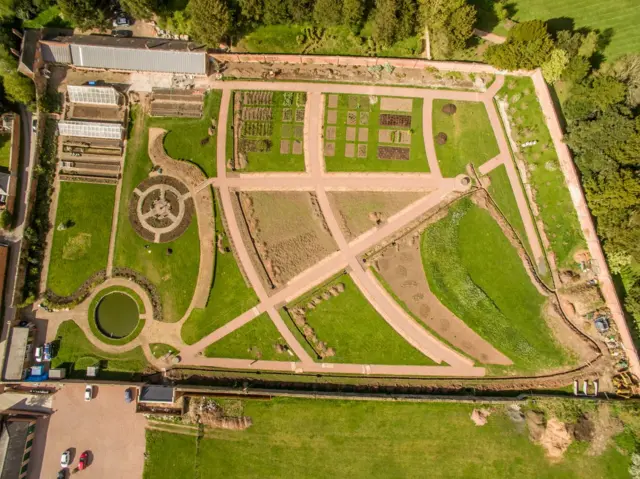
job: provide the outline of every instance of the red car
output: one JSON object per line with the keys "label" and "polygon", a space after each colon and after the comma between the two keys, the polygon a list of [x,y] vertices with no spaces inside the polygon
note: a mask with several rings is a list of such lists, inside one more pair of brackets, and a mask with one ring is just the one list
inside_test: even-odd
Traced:
{"label": "red car", "polygon": [[79,470],[83,470],[87,468],[88,466],[88,452],[86,451],[81,454],[79,461],[78,468]]}

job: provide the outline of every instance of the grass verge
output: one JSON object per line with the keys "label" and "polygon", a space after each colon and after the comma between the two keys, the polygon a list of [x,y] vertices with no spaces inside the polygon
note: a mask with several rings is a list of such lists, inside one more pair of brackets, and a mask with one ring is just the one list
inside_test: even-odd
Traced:
{"label": "grass verge", "polygon": [[151,343],[150,348],[151,352],[155,358],[161,358],[168,353],[175,355],[179,354],[179,350],[170,345],[163,343]]}
{"label": "grass verge", "polygon": [[[116,188],[112,185],[66,182],[61,182],[56,217],[56,222],[52,245],[47,283],[47,287],[60,296],[72,295],[92,274],[106,268],[108,257]],[[60,224],[64,229],[60,230]]]}

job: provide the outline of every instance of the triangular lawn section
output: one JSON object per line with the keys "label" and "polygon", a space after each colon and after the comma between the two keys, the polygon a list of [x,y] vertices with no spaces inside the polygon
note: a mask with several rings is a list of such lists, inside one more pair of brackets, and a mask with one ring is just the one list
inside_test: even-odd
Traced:
{"label": "triangular lawn section", "polygon": [[287,345],[267,313],[263,313],[254,319],[206,348],[204,352],[206,357],[212,357],[241,359],[283,361],[296,361],[297,357],[285,351],[279,354],[276,349],[277,345],[283,346]]}

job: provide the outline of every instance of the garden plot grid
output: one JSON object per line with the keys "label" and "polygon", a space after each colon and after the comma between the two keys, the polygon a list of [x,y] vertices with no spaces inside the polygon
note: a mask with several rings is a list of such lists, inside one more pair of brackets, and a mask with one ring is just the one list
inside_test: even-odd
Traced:
{"label": "garden plot grid", "polygon": [[429,171],[424,145],[422,126],[423,100],[418,98],[402,98],[360,95],[326,94],[325,99],[324,140],[324,154],[327,171]]}
{"label": "garden plot grid", "polygon": [[239,169],[249,171],[267,171],[271,170],[294,171],[304,169],[303,144],[306,93],[254,91],[237,91],[234,98],[234,122],[237,134],[237,154],[239,158],[235,163]]}

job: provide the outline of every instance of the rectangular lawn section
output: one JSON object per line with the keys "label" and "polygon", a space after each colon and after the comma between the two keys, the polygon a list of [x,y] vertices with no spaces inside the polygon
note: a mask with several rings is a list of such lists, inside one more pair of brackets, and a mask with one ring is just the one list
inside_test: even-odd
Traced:
{"label": "rectangular lawn section", "polygon": [[[247,172],[282,171],[304,171],[305,167],[303,147],[303,134],[304,122],[303,118],[296,118],[296,114],[304,115],[306,97],[305,93],[274,91],[270,102],[254,103],[247,105],[243,103],[240,112],[235,112],[242,115],[242,110],[249,108],[271,109],[271,116],[270,121],[244,120],[241,130],[234,133],[239,136],[238,150],[242,152],[241,140],[252,142],[262,142],[267,144],[266,151],[247,151],[248,165],[242,171]],[[252,130],[254,126],[265,126],[269,125],[270,133],[260,134]],[[293,141],[300,141],[300,152],[293,154]],[[281,151],[281,142],[289,142],[287,151]],[[234,95],[254,94],[250,91],[235,91]],[[290,116],[283,117],[285,110],[289,110]],[[234,120],[228,119],[231,124]]]}
{"label": "rectangular lawn section", "polygon": [[216,342],[208,346],[204,352],[206,357],[230,358],[239,359],[282,361],[296,361],[298,357],[289,354],[285,351],[280,353],[275,350],[278,343],[283,346],[287,344],[280,334],[267,313],[263,313],[245,325]]}
{"label": "rectangular lawn section", "polygon": [[131,379],[144,371],[148,364],[141,347],[137,347],[126,352],[117,354],[104,352],[90,343],[85,334],[74,321],[70,320],[60,323],[54,343],[54,354],[51,364],[51,368],[59,368],[63,367],[67,369],[67,377],[81,379],[86,377],[86,368],[92,366],[100,366],[100,379]]}
{"label": "rectangular lawn section", "polygon": [[[61,182],[54,231],[47,282],[47,287],[59,296],[67,296],[74,292],[93,274],[106,268],[107,265],[116,187],[112,185],[68,182]],[[66,229],[62,230],[57,229],[60,224],[65,225]]]}
{"label": "rectangular lawn section", "polygon": [[524,160],[528,168],[529,178],[544,227],[545,232],[550,242],[552,251],[555,255],[558,267],[570,267],[574,265],[573,254],[578,250],[586,247],[575,209],[548,130],[531,79],[527,77],[507,77],[505,84],[498,94],[499,98],[504,98],[509,102],[508,114],[511,132],[515,142],[519,144],[529,141],[538,141],[535,145],[524,148],[516,155]]}
{"label": "rectangular lawn section", "polygon": [[[204,102],[203,115],[202,119],[184,118],[151,118],[148,126],[164,128],[168,131],[164,139],[164,149],[171,158],[190,161],[199,166],[208,177],[216,177],[217,144],[216,135],[209,137],[208,131],[212,124],[212,120],[218,121],[222,91],[217,89],[207,92]],[[202,146],[201,141],[208,139],[206,144]]]}
{"label": "rectangular lawn section", "polygon": [[[247,286],[237,263],[234,255],[230,250],[230,244],[225,234],[222,246],[229,250],[222,255],[216,247],[214,277],[207,305],[205,309],[194,309],[183,325],[181,331],[181,337],[185,343],[192,344],[196,342],[217,329],[250,309],[258,303],[258,299],[253,289]],[[216,235],[224,234],[224,229],[217,202],[216,201],[214,207]]]}
{"label": "rectangular lawn section", "polygon": [[512,187],[504,165],[500,165],[489,173],[490,184],[488,191],[491,196],[509,223],[514,229],[532,259],[533,257],[529,240],[525,230],[523,220],[516,202]]}
{"label": "rectangular lawn section", "polygon": [[[190,226],[177,240],[166,243],[150,243],[137,234],[130,223],[128,215],[129,201],[133,191],[139,183],[147,177],[153,166],[148,155],[148,118],[142,115],[139,107],[133,107],[132,118],[122,181],[122,193],[120,202],[114,267],[126,267],[134,270],[145,276],[157,287],[162,303],[164,321],[173,322],[178,321],[188,308],[195,289],[198,274],[200,247],[197,220],[197,215],[193,215]],[[172,253],[168,254],[170,248]]]}
{"label": "rectangular lawn section", "polygon": [[[324,156],[327,172],[429,172],[423,134],[423,99],[414,98],[410,112],[381,110],[381,97],[376,97],[372,104],[370,96],[339,94],[336,108],[330,104],[329,95],[325,94],[324,141]],[[410,148],[409,158],[405,160],[378,159],[378,146]],[[381,126],[379,122],[381,114],[411,116],[411,126]],[[405,134],[410,134],[410,143],[399,143],[395,140],[379,142],[379,130],[401,131]],[[366,145],[366,156],[359,155],[359,148]],[[355,112],[356,122],[349,121],[349,112]],[[335,128],[335,140],[329,134],[330,128]],[[331,155],[329,143],[334,145],[335,154]],[[353,147],[353,153],[349,156],[346,149]],[[354,130],[354,136],[349,136],[349,128]],[[335,113],[336,117],[335,123],[331,118]]]}
{"label": "rectangular lawn section", "polygon": [[[335,285],[342,283],[346,289],[337,296],[323,301],[312,310],[306,309],[306,320],[310,327],[314,329],[318,340],[326,342],[329,347],[335,349],[335,356],[324,358],[326,362],[398,365],[436,365],[433,361],[405,341],[384,319],[365,298],[348,274],[343,274],[322,287],[303,296],[290,305],[303,307],[313,298]],[[290,328],[297,328],[292,321],[286,321]],[[302,343],[306,343],[303,338]],[[314,352],[313,357],[317,356]]]}
{"label": "rectangular lawn section", "polygon": [[534,372],[565,365],[572,360],[556,341],[544,318],[542,309],[545,299],[532,284],[517,253],[488,212],[472,204],[470,200],[463,199],[452,207],[447,217],[429,226],[422,236],[422,253],[425,270],[430,288],[443,304],[475,331],[513,361],[515,370]]}
{"label": "rectangular lawn section", "polygon": [[478,427],[469,418],[475,406],[468,404],[421,403],[315,400],[275,398],[268,401],[243,400],[242,414],[251,418],[254,425],[243,431],[207,429],[197,448],[193,437],[158,431],[147,431],[147,457],[143,478],[150,479],[161,477],[165,479],[268,478],[429,478],[520,479],[608,479],[628,477],[630,456],[618,451],[613,443],[599,456],[587,455],[585,443],[574,442],[561,461],[554,462],[545,457],[543,448],[531,442],[523,424],[516,424],[509,419],[504,408],[498,405],[485,426]]}
{"label": "rectangular lawn section", "polygon": [[8,172],[10,167],[11,141],[11,134],[0,134],[0,171]]}
{"label": "rectangular lawn section", "polygon": [[[465,172],[465,166],[470,163],[477,167],[498,155],[499,150],[493,130],[489,120],[485,105],[481,102],[441,100],[435,99],[433,103],[433,134],[437,158],[443,177],[454,177]],[[443,107],[452,103],[456,108],[456,112],[450,115],[442,111]],[[439,133],[444,133],[447,138],[445,144],[438,144],[437,137]]]}

